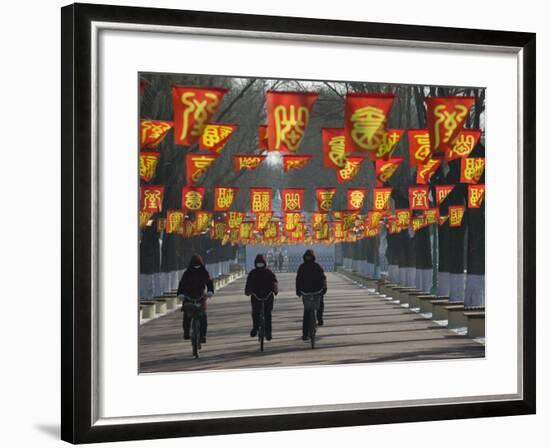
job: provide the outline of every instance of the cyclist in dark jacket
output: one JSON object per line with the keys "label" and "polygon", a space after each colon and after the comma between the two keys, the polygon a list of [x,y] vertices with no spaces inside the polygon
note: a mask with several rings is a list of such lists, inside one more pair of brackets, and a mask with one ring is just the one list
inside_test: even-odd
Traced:
{"label": "cyclist in dark jacket", "polygon": [[[303,258],[304,262],[299,266],[296,279],[296,295],[300,298],[302,292],[310,293],[322,290],[322,295],[320,303],[320,307],[317,313],[317,317],[318,325],[323,325],[324,297],[327,291],[327,287],[326,276],[323,269],[316,261],[315,255],[313,250],[309,249],[304,253]],[[302,332],[302,340],[308,340],[309,324],[308,316],[304,309]]]}
{"label": "cyclist in dark jacket", "polygon": [[[206,305],[207,298],[212,297],[214,290],[213,283],[207,270],[206,269],[200,256],[195,254],[191,258],[187,268],[184,272],[180,280],[177,292],[178,297],[183,300],[183,296],[189,297],[194,299],[203,298],[202,305],[202,311],[200,321],[201,342],[206,343],[207,324]],[[184,339],[190,339],[190,325],[191,317],[184,311],[183,321]],[[205,289],[207,292],[205,297]]]}
{"label": "cyclist in dark jacket", "polygon": [[261,303],[251,295],[253,294],[258,297],[265,298],[273,291],[273,295],[264,303],[265,317],[265,336],[267,340],[272,340],[272,313],[274,301],[274,295],[278,295],[278,282],[276,276],[267,266],[266,259],[262,254],[258,254],[255,259],[255,267],[248,275],[245,287],[245,295],[251,296],[252,317],[253,327],[250,333],[250,337],[256,337],[258,330],[261,308]]}

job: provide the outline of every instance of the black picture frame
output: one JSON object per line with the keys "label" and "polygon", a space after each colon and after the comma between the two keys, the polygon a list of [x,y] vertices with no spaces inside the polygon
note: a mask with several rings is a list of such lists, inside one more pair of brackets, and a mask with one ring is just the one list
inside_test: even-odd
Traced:
{"label": "black picture frame", "polygon": [[[72,443],[83,443],[314,428],[529,414],[536,413],[536,342],[535,311],[536,227],[535,220],[525,218],[536,214],[535,205],[535,152],[536,122],[535,71],[536,36],[532,33],[481,30],[250,15],[83,4],[74,4],[62,8],[61,62],[62,112],[62,303],[61,316],[62,360],[61,369],[62,439]],[[518,400],[437,405],[423,405],[372,409],[206,419],[200,420],[94,426],[92,414],[92,367],[94,353],[92,347],[92,178],[91,138],[92,134],[91,80],[91,25],[92,21],[102,21],[206,28],[386,39],[394,41],[440,42],[452,45],[473,44],[489,47],[513,47],[522,53],[522,85],[523,108],[521,112],[523,149],[521,177],[524,181],[522,199],[522,246],[523,254],[520,278],[523,290],[523,398]]]}

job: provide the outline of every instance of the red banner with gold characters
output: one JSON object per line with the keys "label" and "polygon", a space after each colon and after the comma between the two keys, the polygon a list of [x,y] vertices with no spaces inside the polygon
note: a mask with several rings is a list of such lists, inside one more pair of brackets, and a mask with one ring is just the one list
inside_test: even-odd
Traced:
{"label": "red banner with gold characters", "polygon": [[395,234],[400,232],[404,229],[398,224],[396,216],[389,216],[387,220],[387,225],[388,233],[391,234]]}
{"label": "red banner with gold characters", "polygon": [[285,232],[293,232],[298,224],[303,218],[303,216],[299,213],[293,212],[289,212],[291,213],[284,213],[284,222],[283,226]]}
{"label": "red banner with gold characters", "polygon": [[462,130],[465,122],[468,118],[469,112],[475,101],[474,97],[456,96],[452,97],[430,97],[426,98],[427,110],[427,121],[433,155],[443,155],[452,144]]}
{"label": "red banner with gold characters", "polygon": [[211,239],[215,239],[219,240],[223,239],[223,238],[228,230],[227,231],[227,226],[225,222],[215,221],[211,229],[210,235]]}
{"label": "red banner with gold characters", "polygon": [[411,226],[412,230],[416,232],[417,231],[427,226],[426,221],[426,219],[424,215],[419,215],[421,216],[416,216],[412,218],[411,222]]}
{"label": "red banner with gold characters", "polygon": [[202,211],[198,211],[197,213],[196,211],[195,224],[195,229],[197,233],[202,233],[207,231],[209,227],[212,222],[213,214],[210,212]]}
{"label": "red banner with gold characters", "polygon": [[304,188],[287,188],[281,190],[282,208],[282,212],[294,212],[302,210],[303,206],[304,194]]}
{"label": "red banner with gold characters", "polygon": [[480,208],[484,198],[485,194],[485,184],[476,184],[474,185],[468,185],[468,208]]}
{"label": "red banner with gold characters", "polygon": [[149,223],[153,215],[153,213],[152,212],[144,211],[141,210],[139,213],[139,228],[141,229],[147,226],[148,226]]}
{"label": "red banner with gold characters", "polygon": [[367,190],[366,188],[349,188],[347,191],[347,208],[350,210],[359,210],[362,208],[365,201]]}
{"label": "red banner with gold characters", "polygon": [[377,149],[382,141],[387,120],[394,98],[394,94],[374,93],[348,93],[345,99],[345,115],[344,119],[345,127],[345,140],[347,151],[352,152],[371,151]]}
{"label": "red banner with gold characters", "polygon": [[316,188],[315,193],[317,204],[317,209],[321,212],[325,213],[330,212],[332,205],[333,198],[336,192],[336,188]]}
{"label": "red banner with gold characters", "polygon": [[268,139],[268,146],[270,150],[286,152],[296,152],[301,142],[310,118],[312,108],[319,94],[314,92],[284,92],[268,91],[266,95]]}
{"label": "red banner with gold characters", "polygon": [[359,172],[361,164],[364,160],[364,156],[347,156],[345,166],[337,170],[337,177],[338,183],[342,183],[347,182],[355,178]]}
{"label": "red banner with gold characters", "polygon": [[242,222],[239,228],[239,235],[240,239],[246,241],[252,238],[253,237],[254,223],[252,222]]}
{"label": "red banner with gold characters", "polygon": [[301,169],[312,159],[313,155],[283,155],[283,169],[285,173],[291,170],[297,169]]}
{"label": "red banner with gold characters", "polygon": [[229,139],[238,127],[236,124],[207,124],[202,133],[199,140],[199,149],[204,150],[208,150],[214,153],[219,154],[223,149]]}
{"label": "red banner with gold characters", "polygon": [[437,185],[436,188],[436,197],[435,199],[438,206],[444,201],[454,188],[456,186],[452,185]]}
{"label": "red banner with gold characters", "polygon": [[267,156],[259,155],[253,155],[239,154],[233,156],[235,172],[237,173],[242,170],[252,170],[257,168],[264,160]]}
{"label": "red banner with gold characters", "polygon": [[183,222],[183,230],[182,235],[184,239],[188,239],[191,238],[197,234],[196,226],[195,222],[187,218],[185,218]]}
{"label": "red banner with gold characters", "polygon": [[429,208],[429,188],[426,186],[413,186],[408,188],[409,194],[409,208],[412,210],[425,210]]}
{"label": "red banner with gold characters", "polygon": [[263,230],[271,220],[273,215],[273,212],[257,212],[255,216],[255,229],[258,230]]}
{"label": "red banner with gold characters", "polygon": [[381,220],[384,215],[385,211],[380,211],[372,210],[374,211],[369,211],[367,214],[366,222],[366,226],[370,228],[377,228],[380,224]]}
{"label": "red banner with gold characters", "polygon": [[378,211],[385,211],[389,210],[390,206],[390,201],[392,190],[392,188],[373,188],[373,210]]}
{"label": "red banner with gold characters", "polygon": [[393,158],[390,158],[386,160],[382,159],[376,160],[375,165],[376,180],[376,184],[378,187],[382,187],[384,183],[388,181],[389,179],[395,172],[403,161],[403,157],[397,157]]}
{"label": "red banner with gold characters", "polygon": [[267,125],[262,125],[258,126],[258,149],[265,150],[269,150],[268,143],[268,129]]}
{"label": "red banner with gold characters", "polygon": [[255,213],[270,212],[272,211],[272,189],[263,187],[250,188],[250,210]]}
{"label": "red banner with gold characters", "polygon": [[263,232],[263,234],[264,238],[269,239],[274,239],[278,237],[279,233],[279,226],[277,222],[273,222],[273,221],[268,223]]}
{"label": "red banner with gold characters", "polygon": [[424,217],[426,225],[438,224],[439,220],[439,209],[437,208],[430,208],[424,211]]}
{"label": "red banner with gold characters", "polygon": [[410,129],[406,132],[408,133],[409,151],[409,161],[411,166],[413,167],[425,162],[430,159],[431,155],[430,135],[428,129]]}
{"label": "red banner with gold characters", "polygon": [[311,225],[313,230],[317,230],[321,228],[321,227],[324,223],[328,222],[328,213],[322,212],[313,212],[311,216],[312,221]]}
{"label": "red banner with gold characters", "polygon": [[448,215],[442,216],[440,214],[438,222],[440,226],[445,224],[447,221],[449,217]]}
{"label": "red banner with gold characters", "polygon": [[186,164],[186,185],[193,185],[201,181],[203,176],[211,165],[215,162],[219,155],[191,154],[186,154],[185,158]]}
{"label": "red banner with gold characters", "polygon": [[202,209],[204,200],[205,187],[200,187],[186,186],[182,188],[182,210],[187,210],[196,211]]}
{"label": "red banner with gold characters", "polygon": [[483,174],[485,167],[485,158],[461,158],[461,174],[460,183],[477,184]]}
{"label": "red banner with gold characters", "polygon": [[452,144],[445,153],[445,160],[450,161],[459,158],[468,157],[479,140],[481,135],[481,130],[469,130],[463,129],[459,134]]}
{"label": "red banner with gold characters", "polygon": [[140,179],[145,180],[143,181],[148,182],[153,179],[160,156],[160,153],[156,152],[141,152],[139,155],[139,160],[140,164],[139,167],[140,175]]}
{"label": "red banner with gold characters", "polygon": [[343,224],[344,228],[344,230],[348,230],[352,229],[355,225],[356,221],[358,218],[358,211],[354,210],[350,210],[346,211],[342,211],[341,214],[341,220]]}
{"label": "red banner with gold characters", "polygon": [[448,209],[449,223],[449,227],[460,227],[462,222],[463,217],[464,215],[465,207],[461,205],[457,205],[455,206],[449,206]]}
{"label": "red banner with gold characters", "polygon": [[172,210],[168,210],[166,217],[166,233],[171,234],[183,234],[183,228],[184,214],[182,211]]}
{"label": "red banner with gold characters", "polygon": [[396,210],[395,211],[395,221],[400,228],[405,228],[409,227],[411,220],[411,211],[408,209],[398,209]]}
{"label": "red banner with gold characters", "polygon": [[239,188],[237,187],[231,187],[219,186],[214,188],[214,211],[226,211],[230,209],[237,195]]}
{"label": "red banner with gold characters", "polygon": [[340,169],[345,167],[346,161],[346,152],[344,132],[344,128],[322,128],[323,159],[323,165],[328,168]]}
{"label": "red banner with gold characters", "polygon": [[318,229],[314,229],[314,239],[317,240],[328,240],[330,236],[330,227],[328,222],[324,222],[319,225]]}
{"label": "red banner with gold characters", "polygon": [[437,170],[443,161],[439,159],[430,159],[424,163],[420,163],[417,165],[417,169],[416,184],[428,184],[430,179]]}
{"label": "red banner with gold characters", "polygon": [[333,230],[333,235],[336,241],[342,241],[345,237],[345,233],[344,226],[342,221],[334,221],[332,226]]}
{"label": "red banner with gold characters", "polygon": [[406,130],[400,129],[386,129],[383,133],[381,141],[377,148],[373,151],[368,151],[369,160],[386,159],[390,158],[393,152],[405,131]]}
{"label": "red banner with gold characters", "polygon": [[155,212],[162,212],[162,206],[164,190],[164,186],[158,185],[150,186],[140,186],[140,210],[154,213]]}
{"label": "red banner with gold characters", "polygon": [[171,121],[156,120],[140,119],[140,144],[141,148],[146,148],[153,149],[157,147],[166,136],[169,130],[172,128],[173,124]]}
{"label": "red banner with gold characters", "polygon": [[172,90],[174,121],[174,140],[175,144],[184,145],[188,146],[196,143],[199,139],[209,121],[217,110],[220,103],[223,97],[228,90],[224,88],[200,87],[174,86]]}
{"label": "red banner with gold characters", "polygon": [[290,239],[295,242],[298,241],[302,241],[304,240],[305,232],[305,223],[301,222],[300,222],[296,224],[296,228],[292,232],[290,236]]}
{"label": "red banner with gold characters", "polygon": [[245,217],[245,213],[244,212],[234,211],[229,211],[227,214],[227,227],[230,229],[234,229],[239,228],[242,223],[243,222]]}

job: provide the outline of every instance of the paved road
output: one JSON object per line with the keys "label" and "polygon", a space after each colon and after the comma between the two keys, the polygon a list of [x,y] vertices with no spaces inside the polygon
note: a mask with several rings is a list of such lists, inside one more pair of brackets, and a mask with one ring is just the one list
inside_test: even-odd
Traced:
{"label": "paved road", "polygon": [[220,369],[305,365],[424,360],[476,357],[484,357],[485,351],[484,346],[464,336],[460,336],[398,305],[389,303],[376,295],[360,288],[341,274],[328,273],[329,292],[325,298],[325,326],[319,327],[316,348],[312,350],[309,343],[301,340],[301,326],[303,307],[300,300],[293,295],[295,274],[278,274],[281,293],[276,297],[273,315],[273,340],[266,343],[266,350],[261,354],[257,339],[249,336],[251,326],[250,299],[243,295],[244,278],[219,290],[209,303],[208,314],[209,322],[207,344],[203,346],[199,360],[192,358],[190,342],[182,339],[181,319],[183,314],[179,310],[140,326],[140,345],[139,350],[141,372],[165,372],[187,370]]}

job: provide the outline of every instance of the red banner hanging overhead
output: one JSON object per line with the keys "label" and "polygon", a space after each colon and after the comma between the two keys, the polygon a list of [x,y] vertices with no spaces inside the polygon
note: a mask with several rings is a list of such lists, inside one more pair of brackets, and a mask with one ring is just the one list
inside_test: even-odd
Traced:
{"label": "red banner hanging overhead", "polygon": [[237,187],[223,187],[215,187],[214,192],[214,211],[226,211],[230,209],[237,195],[239,188]]}
{"label": "red banner hanging overhead", "polygon": [[245,242],[253,237],[254,223],[252,222],[242,222],[239,228],[239,235],[240,239],[245,241]]}
{"label": "red banner hanging overhead", "polygon": [[268,223],[263,232],[263,234],[264,238],[272,240],[273,239],[277,238],[279,235],[279,226],[277,222],[271,222]]}
{"label": "red banner hanging overhead", "polygon": [[205,187],[200,187],[186,186],[182,188],[182,209],[187,210],[196,211],[202,209],[204,200]]}
{"label": "red banner hanging overhead", "polygon": [[317,209],[321,212],[325,213],[330,212],[332,205],[333,198],[336,192],[336,188],[315,188],[315,192],[317,203]]}
{"label": "red banner hanging overhead", "polygon": [[387,120],[394,98],[394,94],[372,93],[351,93],[346,95],[345,102],[345,139],[346,147],[348,152],[358,152],[377,149],[382,141]]}
{"label": "red banner hanging overhead", "polygon": [[243,222],[245,217],[245,213],[244,212],[234,211],[229,211],[227,214],[227,227],[230,229],[234,229],[239,228],[242,223]]}
{"label": "red banner hanging overhead", "polygon": [[284,223],[283,227],[285,232],[293,232],[296,228],[297,224],[303,219],[301,213],[289,212],[291,213],[284,213]]}
{"label": "red banner hanging overhead", "polygon": [[386,160],[382,159],[376,160],[375,165],[376,180],[376,184],[378,187],[382,187],[384,183],[388,181],[389,179],[395,172],[403,161],[403,157],[397,157],[393,158],[390,158]]}
{"label": "red banner hanging overhead", "polygon": [[447,197],[455,187],[454,185],[437,185],[436,188],[436,205],[440,205]]}
{"label": "red banner hanging overhead", "polygon": [[288,171],[297,169],[301,169],[312,159],[313,155],[283,155],[283,166],[284,172],[288,172]]}
{"label": "red banner hanging overhead", "polygon": [[425,210],[429,208],[429,188],[426,186],[413,186],[409,188],[409,208],[412,210]]}
{"label": "red banner hanging overhead", "polygon": [[476,184],[474,185],[468,185],[468,208],[480,208],[484,198],[485,194],[485,184]]}
{"label": "red banner hanging overhead", "polygon": [[345,167],[346,161],[346,152],[344,132],[344,128],[322,128],[323,159],[324,166],[328,168],[340,169]]}
{"label": "red banner hanging overhead", "polygon": [[456,97],[432,97],[426,98],[427,110],[427,121],[433,155],[444,155],[446,151],[452,144],[462,130],[465,122],[467,120],[469,112],[475,101],[474,97],[454,96]]}
{"label": "red banner hanging overhead", "polygon": [[405,131],[406,130],[400,129],[386,129],[383,133],[381,141],[377,148],[373,151],[369,151],[368,155],[371,160],[384,159],[389,159]]}
{"label": "red banner hanging overhead", "polygon": [[312,222],[311,221],[311,226],[313,230],[319,230],[324,223],[328,222],[328,213],[322,212],[313,212],[311,216]]}
{"label": "red banner hanging overhead", "polygon": [[422,215],[413,217],[411,220],[411,227],[414,232],[418,231],[427,226],[426,221],[425,215],[423,213]]}
{"label": "red banner hanging overhead", "polygon": [[239,154],[233,156],[235,172],[237,173],[242,170],[252,170],[257,168],[264,160],[267,156],[259,155],[251,155]]}
{"label": "red banner hanging overhead", "polygon": [[352,229],[355,225],[358,218],[358,211],[354,210],[348,210],[346,211],[342,211],[341,216],[341,220],[343,224],[344,228],[344,230],[348,230]]}
{"label": "red banner hanging overhead", "polygon": [[440,226],[445,224],[447,221],[449,217],[448,215],[442,216],[440,214],[438,222]]}
{"label": "red banner hanging overhead", "polygon": [[449,227],[460,227],[462,223],[463,218],[465,209],[465,207],[461,205],[457,205],[455,206],[449,206],[448,209],[449,223]]}
{"label": "red banner hanging overhead", "polygon": [[211,212],[201,211],[197,211],[195,219],[195,229],[197,233],[203,233],[207,231],[212,222],[213,215]]}
{"label": "red banner hanging overhead", "polygon": [[172,210],[168,210],[166,218],[166,233],[173,234],[171,233],[179,234],[183,234],[183,228],[184,214],[182,211]]}
{"label": "red banner hanging overhead", "polygon": [[304,188],[288,188],[281,190],[282,208],[283,212],[294,212],[302,210],[303,206],[304,194]]}
{"label": "red banner hanging overhead", "polygon": [[305,236],[305,223],[301,222],[300,222],[296,224],[296,228],[292,232],[290,236],[291,241],[297,242],[298,241],[303,241]]}
{"label": "red banner hanging overhead", "polygon": [[158,163],[160,157],[160,153],[156,152],[141,152],[139,155],[139,162],[140,178],[146,182],[148,182],[152,180],[155,174]]}
{"label": "red banner hanging overhead", "polygon": [[296,152],[301,142],[310,118],[312,108],[319,94],[314,92],[284,92],[268,91],[266,95],[268,138],[268,146],[270,150]]}
{"label": "red banner hanging overhead", "polygon": [[350,210],[359,210],[362,208],[365,201],[367,189],[365,188],[349,188],[347,191],[347,208]]}
{"label": "red banner hanging overhead", "polygon": [[139,211],[139,228],[141,229],[151,225],[151,221],[153,214],[152,212],[143,211]]}
{"label": "red banner hanging overhead", "polygon": [[424,217],[426,225],[438,224],[439,220],[439,209],[437,208],[430,208],[424,211]]}
{"label": "red banner hanging overhead", "polygon": [[380,224],[382,217],[383,217],[386,210],[379,211],[375,210],[371,211],[370,210],[367,214],[366,223],[366,227],[373,228],[377,228]]}
{"label": "red banner hanging overhead", "polygon": [[411,211],[408,209],[398,209],[396,210],[395,211],[395,221],[400,228],[405,228],[409,227],[411,220]]}
{"label": "red banner hanging overhead", "polygon": [[330,227],[328,222],[323,222],[325,223],[321,223],[318,229],[314,230],[314,239],[318,241],[328,240],[330,236]]}
{"label": "red banner hanging overhead", "polygon": [[211,227],[210,238],[218,240],[222,240],[226,234],[227,230],[228,232],[227,226],[225,222],[216,221],[215,223],[214,221],[212,228]]}
{"label": "red banner hanging overhead", "polygon": [[250,188],[250,210],[255,213],[263,213],[272,211],[272,188],[258,187],[260,188]]}
{"label": "red banner hanging overhead", "polygon": [[437,170],[443,161],[439,159],[430,159],[424,163],[420,163],[417,165],[417,169],[416,184],[428,184],[430,179]]}
{"label": "red banner hanging overhead", "polygon": [[338,183],[342,183],[347,182],[354,179],[359,172],[361,164],[364,160],[364,156],[347,156],[346,161],[344,168],[338,169],[337,172],[337,177]]}
{"label": "red banner hanging overhead", "polygon": [[141,148],[146,148],[153,149],[157,147],[166,136],[169,130],[172,128],[173,124],[171,121],[155,120],[142,119],[140,122],[140,144]]}
{"label": "red banner hanging overhead", "polygon": [[390,201],[392,190],[392,188],[373,188],[373,210],[378,211],[388,211],[390,207]]}
{"label": "red banner hanging overhead", "polygon": [[430,159],[431,155],[430,135],[428,129],[408,129],[409,157],[409,161],[411,166],[413,167],[425,162]]}
{"label": "red banner hanging overhead", "polygon": [[461,173],[460,182],[463,183],[474,184],[478,183],[480,179],[483,174],[485,167],[485,158],[461,158]]}
{"label": "red banner hanging overhead", "polygon": [[213,163],[217,160],[218,156],[216,155],[194,154],[186,154],[185,158],[186,164],[186,185],[190,186],[196,184],[200,182],[203,176]]}
{"label": "red banner hanging overhead", "polygon": [[164,186],[158,185],[150,186],[140,186],[140,203],[141,205],[140,210],[150,212],[162,212],[162,206],[164,190]]}
{"label": "red banner hanging overhead", "polygon": [[202,133],[199,140],[199,149],[209,150],[214,153],[219,154],[223,149],[228,140],[237,129],[239,125],[233,124],[207,124]]}
{"label": "red banner hanging overhead", "polygon": [[265,229],[265,228],[271,220],[273,216],[273,212],[257,212],[255,216],[255,229],[257,230],[261,230]]}
{"label": "red banner hanging overhead", "polygon": [[459,158],[468,157],[479,140],[481,135],[481,130],[467,130],[463,129],[459,134],[452,144],[445,153],[445,160],[450,161]]}
{"label": "red banner hanging overhead", "polygon": [[184,145],[188,146],[196,143],[199,139],[209,121],[217,110],[220,103],[223,97],[228,90],[224,88],[173,86],[172,91],[174,118],[174,140],[175,144]]}
{"label": "red banner hanging overhead", "polygon": [[269,149],[268,142],[268,129],[267,125],[261,125],[259,126],[258,127],[258,146],[257,144],[258,149],[264,150],[268,150]]}

